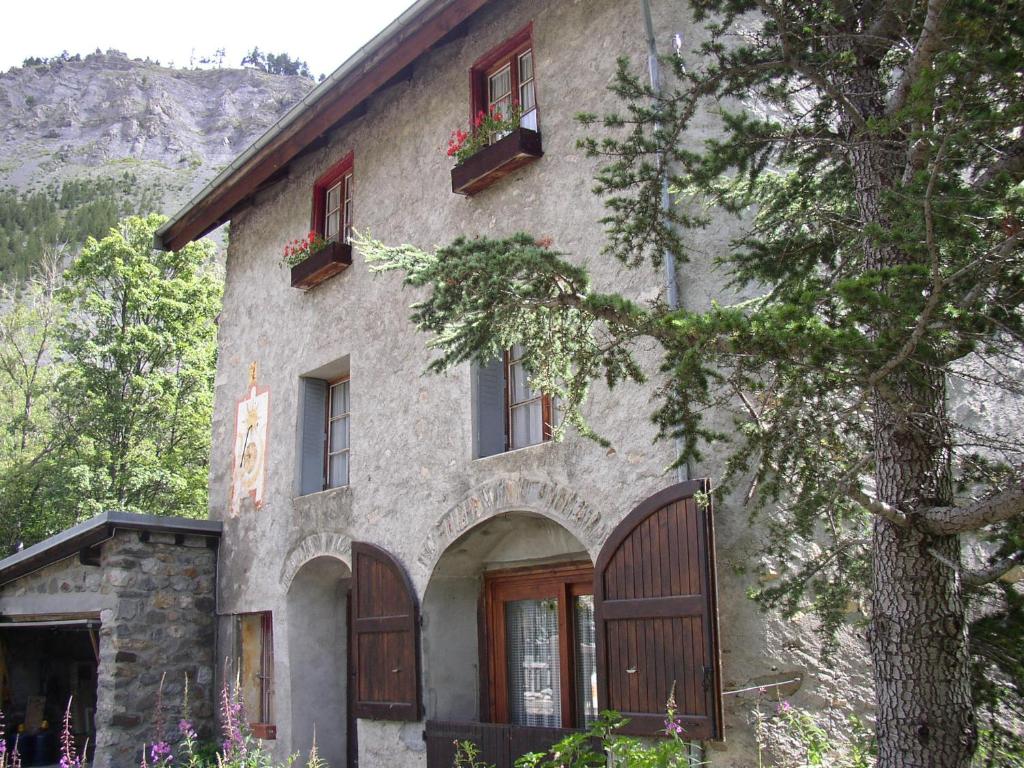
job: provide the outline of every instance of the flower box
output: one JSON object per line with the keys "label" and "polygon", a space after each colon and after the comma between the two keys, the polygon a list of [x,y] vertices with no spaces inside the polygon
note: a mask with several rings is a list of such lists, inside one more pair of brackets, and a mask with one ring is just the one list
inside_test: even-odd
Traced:
{"label": "flower box", "polygon": [[521,127],[514,130],[493,144],[483,148],[451,170],[452,190],[456,194],[470,195],[480,192],[508,174],[543,155],[540,132]]}
{"label": "flower box", "polygon": [[352,264],[351,244],[332,241],[321,250],[313,254],[303,261],[291,267],[291,286],[304,290],[312,288],[327,279],[342,271]]}

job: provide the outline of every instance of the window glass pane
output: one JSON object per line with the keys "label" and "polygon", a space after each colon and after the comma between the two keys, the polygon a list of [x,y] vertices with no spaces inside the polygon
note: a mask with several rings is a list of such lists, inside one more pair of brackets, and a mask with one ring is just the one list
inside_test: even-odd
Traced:
{"label": "window glass pane", "polygon": [[509,670],[509,709],[512,724],[558,728],[561,724],[561,707],[558,639],[558,601],[554,599],[510,601],[506,605],[506,636]]}
{"label": "window glass pane", "polygon": [[598,712],[596,659],[596,640],[593,598],[592,594],[575,597],[574,615],[576,642],[576,658],[575,663],[577,712],[583,719],[579,726],[588,725],[596,720]]}
{"label": "window glass pane", "polygon": [[326,240],[333,240],[337,239],[339,228],[339,211],[335,211],[327,215],[325,222],[325,230],[324,235]]}
{"label": "window glass pane", "polygon": [[521,85],[519,89],[519,99],[524,115],[533,110],[535,106],[534,83],[531,81]]}
{"label": "window glass pane", "polygon": [[349,452],[344,452],[332,455],[329,460],[329,487],[337,487],[347,485],[349,481]]}
{"label": "window glass pane", "polygon": [[349,412],[349,381],[344,381],[332,386],[331,391],[331,418],[336,417]]}
{"label": "window glass pane", "polygon": [[519,55],[519,81],[522,83],[533,79],[533,69],[532,50],[528,50]]}
{"label": "window glass pane", "polygon": [[542,421],[543,415],[541,399],[537,399],[525,404],[513,407],[511,411],[512,434],[511,445],[513,449],[529,446],[542,442],[543,438]]}
{"label": "window glass pane", "polygon": [[345,177],[345,191],[343,211],[343,230],[342,234],[344,243],[350,242],[353,224],[353,177],[351,174]]}
{"label": "window glass pane", "polygon": [[330,453],[349,448],[349,419],[348,416],[332,421],[330,425]]}
{"label": "window glass pane", "polygon": [[528,375],[524,366],[520,363],[515,363],[510,366],[509,370],[511,379],[511,401],[513,405],[535,397],[535,393],[530,389]]}
{"label": "window glass pane", "polygon": [[341,185],[337,184],[330,188],[327,193],[326,202],[326,211],[332,211],[337,210],[340,206],[340,199]]}
{"label": "window glass pane", "polygon": [[501,70],[495,73],[488,78],[488,100],[489,104],[494,104],[503,99],[507,100],[511,93],[511,70],[508,65]]}

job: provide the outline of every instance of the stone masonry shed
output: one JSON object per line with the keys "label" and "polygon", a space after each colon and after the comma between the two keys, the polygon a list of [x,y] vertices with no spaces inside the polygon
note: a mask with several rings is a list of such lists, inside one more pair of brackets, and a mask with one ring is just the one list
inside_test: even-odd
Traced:
{"label": "stone masonry shed", "polygon": [[[189,687],[190,713],[201,733],[209,733],[213,722],[214,630],[216,563],[221,530],[219,522],[107,512],[0,561],[0,703],[10,732],[24,723],[22,750],[35,765],[55,761],[56,735],[70,696],[73,731],[80,750],[88,739],[91,762],[97,768],[138,764],[143,743],[153,741],[153,717],[162,676],[168,723],[176,724],[186,675]],[[40,735],[39,721],[47,720],[49,729]]]}

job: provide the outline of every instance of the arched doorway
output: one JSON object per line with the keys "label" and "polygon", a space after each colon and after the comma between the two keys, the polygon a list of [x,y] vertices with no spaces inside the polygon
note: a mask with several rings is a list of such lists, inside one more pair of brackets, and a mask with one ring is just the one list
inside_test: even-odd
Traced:
{"label": "arched doorway", "polygon": [[291,750],[307,756],[315,735],[320,756],[331,766],[354,768],[356,750],[354,720],[350,717],[349,696],[349,596],[352,574],[348,565],[334,557],[319,556],[302,565],[289,586],[287,612],[291,707]]}
{"label": "arched doorway", "polygon": [[484,520],[450,544],[437,561],[423,599],[424,624],[422,633],[425,703],[428,720],[507,723],[548,728],[577,727],[596,715],[592,587],[592,562],[583,544],[561,525],[541,515],[514,511]]}

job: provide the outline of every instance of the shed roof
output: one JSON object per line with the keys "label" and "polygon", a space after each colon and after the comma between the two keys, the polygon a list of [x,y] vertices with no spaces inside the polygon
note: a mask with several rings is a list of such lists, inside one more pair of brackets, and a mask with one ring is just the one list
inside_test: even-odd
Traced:
{"label": "shed roof", "polygon": [[156,516],[110,511],[101,514],[46,539],[0,561],[0,586],[45,566],[66,558],[107,539],[117,530],[130,530],[204,536],[219,539],[222,532],[222,524],[218,521]]}
{"label": "shed roof", "polygon": [[324,140],[329,131],[358,110],[372,94],[389,84],[420,56],[447,36],[460,24],[489,0],[418,0],[294,106],[260,138],[220,173],[156,233],[156,247],[176,250],[227,221],[237,209],[262,188],[282,177],[291,161],[304,151]]}

